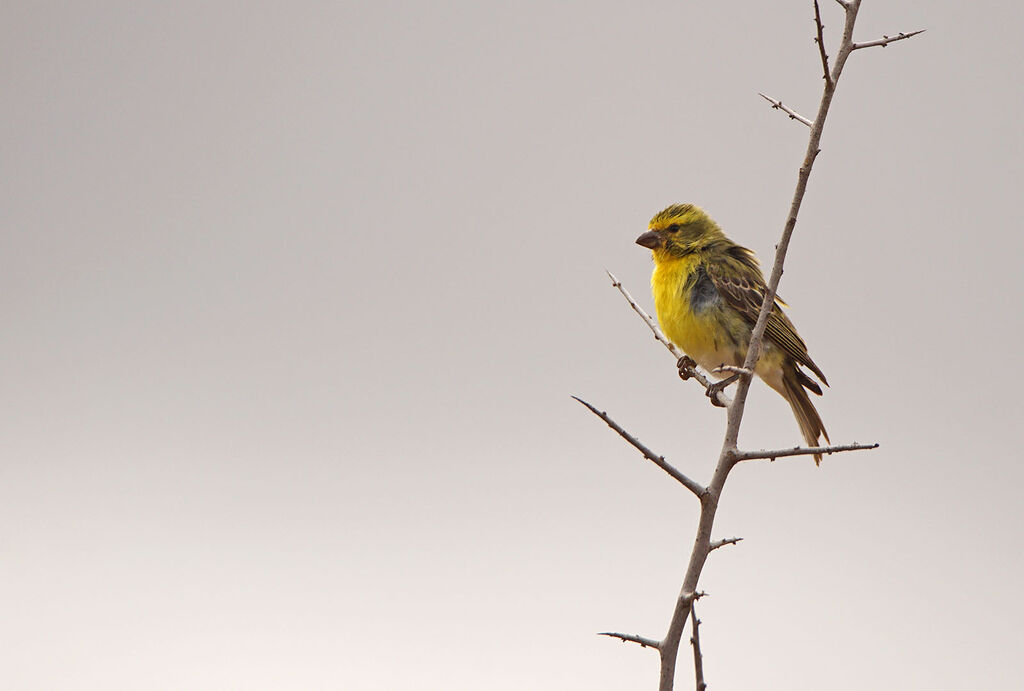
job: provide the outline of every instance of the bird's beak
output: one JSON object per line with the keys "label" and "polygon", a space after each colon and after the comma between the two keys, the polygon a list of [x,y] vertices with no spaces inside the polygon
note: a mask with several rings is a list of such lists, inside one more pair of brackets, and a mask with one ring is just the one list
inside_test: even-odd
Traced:
{"label": "bird's beak", "polygon": [[656,231],[648,231],[641,235],[636,240],[636,244],[643,246],[652,250],[654,250],[662,247],[664,243],[663,235]]}

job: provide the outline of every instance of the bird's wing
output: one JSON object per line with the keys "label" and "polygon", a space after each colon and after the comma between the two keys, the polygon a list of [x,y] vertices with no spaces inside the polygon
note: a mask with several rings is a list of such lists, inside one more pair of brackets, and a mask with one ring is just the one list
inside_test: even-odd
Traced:
{"label": "bird's wing", "polygon": [[[733,246],[723,255],[707,263],[707,272],[719,293],[731,307],[737,310],[751,327],[756,323],[767,287],[753,253],[739,246]],[[768,318],[765,335],[790,356],[810,369],[827,385],[825,376],[809,356],[806,345],[789,319],[782,310],[780,304],[785,304],[776,295],[776,302]]]}

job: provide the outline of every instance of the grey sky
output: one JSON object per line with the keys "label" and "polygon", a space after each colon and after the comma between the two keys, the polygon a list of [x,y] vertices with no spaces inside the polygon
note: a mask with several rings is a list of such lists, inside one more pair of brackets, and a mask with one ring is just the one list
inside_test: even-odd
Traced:
{"label": "grey sky", "polygon": [[[568,397],[585,396],[699,480],[710,476],[725,417],[675,376],[672,361],[607,282],[607,267],[649,308],[649,253],[633,244],[652,214],[672,202],[696,202],[767,262],[784,222],[807,132],[756,96],[761,90],[812,116],[821,83],[809,3],[315,3],[11,3],[0,23],[0,319],[0,687],[16,689],[652,689],[658,671],[654,654],[593,635],[611,629],[661,636],[678,590],[697,515],[692,499]],[[841,82],[780,289],[830,387],[818,406],[834,442],[880,441],[878,452],[742,466],[730,478],[715,532],[747,540],[713,555],[702,577],[705,669],[713,689],[1010,688],[1020,681],[1023,454],[1012,446],[1024,413],[1018,357],[1024,301],[1018,205],[1022,175],[1021,6],[1013,3],[864,2],[857,39],[927,27],[919,39],[854,55]],[[757,383],[740,439],[744,447],[795,445],[800,435],[784,400]],[[837,7],[824,4],[828,33],[841,26]]]}

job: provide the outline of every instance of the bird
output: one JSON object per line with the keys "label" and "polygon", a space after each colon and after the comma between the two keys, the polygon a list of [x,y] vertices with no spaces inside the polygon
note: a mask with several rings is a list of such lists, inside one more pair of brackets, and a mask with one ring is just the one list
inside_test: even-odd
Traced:
{"label": "bird", "polygon": [[[636,243],[651,250],[654,264],[651,282],[658,320],[664,334],[696,363],[719,378],[726,378],[729,372],[713,371],[722,366],[742,367],[767,288],[758,260],[752,251],[730,240],[715,221],[701,208],[693,204],[673,204],[653,216],[646,231],[636,239]],[[808,395],[808,391],[820,396],[823,389],[801,368],[806,367],[827,387],[826,376],[810,357],[805,343],[782,308],[788,305],[776,296],[764,334],[762,351],[754,372],[789,403],[805,441],[812,447],[818,445],[819,437],[829,438],[819,414]],[[715,392],[734,380],[734,375],[713,385]],[[685,367],[685,356],[679,363],[681,375]],[[820,464],[821,454],[814,454],[816,464]],[[709,390],[713,402],[717,397]]]}

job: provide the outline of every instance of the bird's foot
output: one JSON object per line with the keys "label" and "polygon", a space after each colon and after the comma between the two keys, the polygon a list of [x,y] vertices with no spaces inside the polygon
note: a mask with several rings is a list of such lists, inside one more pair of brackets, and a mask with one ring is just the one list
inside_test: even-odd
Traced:
{"label": "bird's foot", "polygon": [[734,374],[734,375],[710,385],[706,389],[706,394],[709,398],[712,404],[718,407],[727,407],[719,399],[718,394],[722,392],[725,388],[733,383],[739,378],[740,374]]}
{"label": "bird's foot", "polygon": [[677,362],[677,366],[679,377],[684,381],[690,379],[694,374],[694,368],[696,367],[696,363],[693,359],[686,355],[682,355]]}

